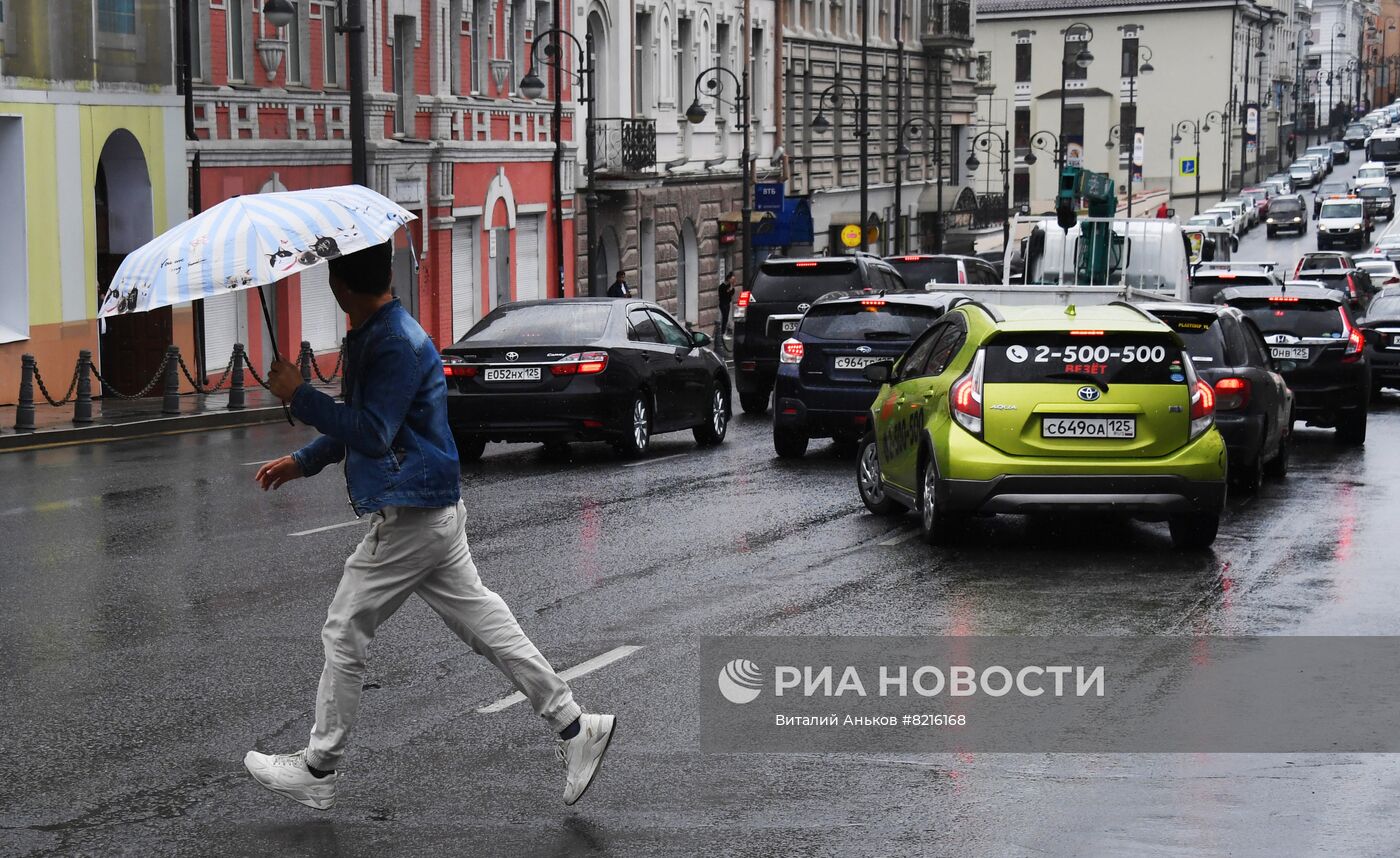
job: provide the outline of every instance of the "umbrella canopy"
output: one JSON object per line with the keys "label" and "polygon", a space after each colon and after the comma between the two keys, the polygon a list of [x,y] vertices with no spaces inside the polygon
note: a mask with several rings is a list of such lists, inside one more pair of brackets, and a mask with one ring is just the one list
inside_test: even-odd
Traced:
{"label": "umbrella canopy", "polygon": [[383,196],[358,184],[336,187],[232,197],[168,231],[127,256],[117,270],[98,314],[99,318],[149,310],[272,283],[331,258],[385,242],[416,216]]}

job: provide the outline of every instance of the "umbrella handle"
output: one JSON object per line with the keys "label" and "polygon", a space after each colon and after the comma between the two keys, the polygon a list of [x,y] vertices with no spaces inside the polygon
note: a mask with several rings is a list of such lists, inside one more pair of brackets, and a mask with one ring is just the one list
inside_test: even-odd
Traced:
{"label": "umbrella handle", "polygon": [[[271,344],[274,360],[280,359],[280,353],[277,344],[275,329],[262,285],[257,287],[257,289],[269,339]],[[290,413],[290,409],[288,403],[283,403],[284,413],[289,424],[294,426],[295,424]]]}

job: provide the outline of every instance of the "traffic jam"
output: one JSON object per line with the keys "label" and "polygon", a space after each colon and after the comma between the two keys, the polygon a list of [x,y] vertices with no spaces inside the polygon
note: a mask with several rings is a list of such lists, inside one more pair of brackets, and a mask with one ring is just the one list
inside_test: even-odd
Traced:
{"label": "traffic jam", "polygon": [[[771,444],[778,459],[800,459],[820,440],[853,464],[855,494],[875,517],[915,515],[924,541],[947,544],[974,518],[1001,515],[1105,515],[1166,524],[1175,547],[1200,550],[1215,540],[1228,496],[1256,493],[1264,480],[1285,475],[1297,427],[1328,429],[1342,448],[1365,444],[1369,406],[1387,384],[1400,384],[1400,237],[1389,235],[1396,208],[1390,179],[1400,170],[1399,103],[1357,120],[1343,139],[1308,147],[1296,163],[1183,221],[1102,216],[1108,177],[1067,166],[1055,217],[1018,217],[1012,248],[978,256],[864,254],[764,261],[735,302],[732,362],[722,359],[709,335],[691,331],[655,303],[632,299],[587,298],[502,305],[443,353],[453,430],[464,460],[480,458],[489,443],[529,442],[562,459],[574,442],[608,442],[626,459],[646,456],[653,436],[689,430],[700,447],[723,443],[736,408],[758,420],[771,413]],[[1289,233],[1316,241],[1290,265],[1240,252],[1242,238],[1260,227],[1270,243]],[[1332,171],[1356,159],[1349,179]]]}

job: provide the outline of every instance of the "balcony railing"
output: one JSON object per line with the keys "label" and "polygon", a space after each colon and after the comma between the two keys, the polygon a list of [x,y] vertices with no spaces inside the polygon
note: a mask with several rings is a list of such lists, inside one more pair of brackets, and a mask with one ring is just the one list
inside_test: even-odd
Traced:
{"label": "balcony railing", "polygon": [[651,119],[633,118],[600,118],[593,120],[595,171],[600,176],[625,177],[653,173],[657,166],[655,121]]}
{"label": "balcony railing", "polygon": [[929,0],[929,14],[925,21],[923,40],[926,47],[968,46],[972,41],[972,4],[967,0]]}

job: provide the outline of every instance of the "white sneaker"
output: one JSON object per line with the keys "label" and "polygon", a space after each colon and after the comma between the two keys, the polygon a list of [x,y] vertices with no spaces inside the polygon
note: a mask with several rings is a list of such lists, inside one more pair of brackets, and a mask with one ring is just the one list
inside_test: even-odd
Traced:
{"label": "white sneaker", "polygon": [[566,805],[572,805],[583,796],[597,772],[614,733],[615,715],[585,714],[580,715],[580,729],[578,734],[569,740],[558,739],[557,755],[566,767],[566,782],[563,800]]}
{"label": "white sneaker", "polygon": [[332,773],[323,778],[317,778],[309,771],[305,758],[305,749],[292,754],[269,755],[251,751],[246,754],[243,762],[248,771],[257,782],[271,791],[284,795],[309,807],[320,810],[329,809],[334,803],[338,773]]}

